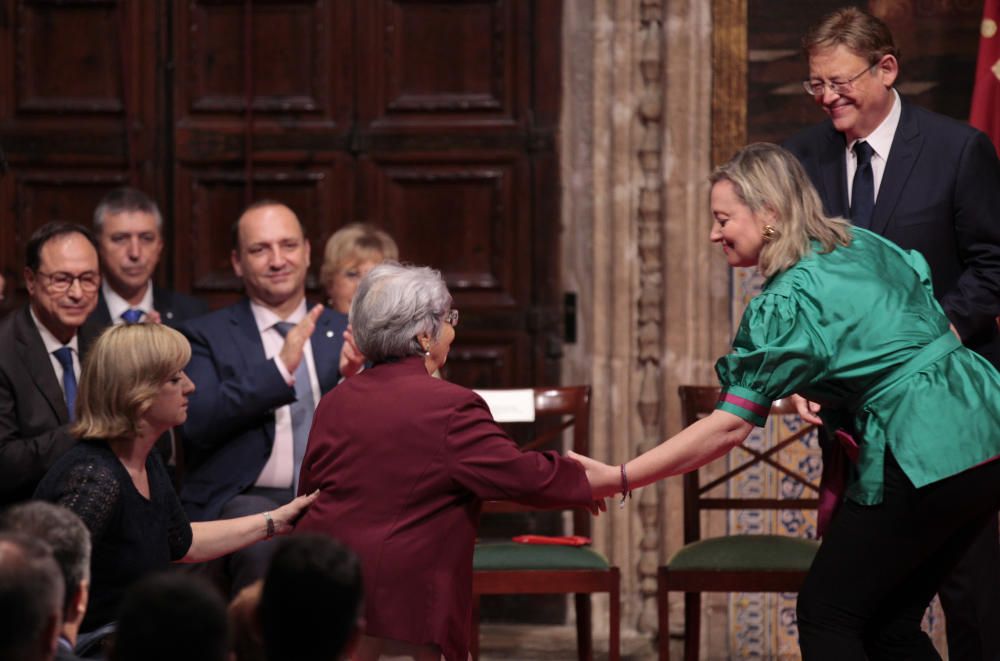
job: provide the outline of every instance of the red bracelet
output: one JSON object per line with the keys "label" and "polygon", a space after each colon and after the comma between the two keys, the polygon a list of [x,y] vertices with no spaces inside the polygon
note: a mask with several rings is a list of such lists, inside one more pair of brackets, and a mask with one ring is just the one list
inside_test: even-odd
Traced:
{"label": "red bracelet", "polygon": [[632,496],[628,480],[624,463],[620,464],[621,488],[622,496],[619,505],[620,509],[624,508],[626,498],[631,498]]}

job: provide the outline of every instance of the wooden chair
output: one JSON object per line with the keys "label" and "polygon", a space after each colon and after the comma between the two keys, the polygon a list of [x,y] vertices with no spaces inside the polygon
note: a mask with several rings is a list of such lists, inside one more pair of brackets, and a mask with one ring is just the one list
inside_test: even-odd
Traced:
{"label": "wooden chair", "polygon": [[[798,592],[820,544],[814,540],[783,535],[731,535],[701,539],[701,514],[703,510],[786,510],[815,509],[818,501],[819,483],[778,462],[778,452],[811,432],[815,426],[804,425],[764,452],[742,445],[749,458],[703,484],[697,470],[684,475],[684,545],[658,573],[659,659],[669,661],[669,610],[668,595],[670,591],[685,591],[685,661],[694,661],[699,657],[701,592]],[[737,498],[715,495],[729,480],[762,462],[778,472],[816,497],[782,498]],[[685,427],[713,411],[720,394],[719,387],[681,386],[679,390]],[[790,398],[773,402],[771,415],[788,415],[797,413]]]}
{"label": "wooden chair", "polygon": [[[480,541],[475,549],[473,581],[473,613],[471,643],[473,660],[479,658],[479,595],[548,594],[574,594],[579,660],[593,659],[590,593],[607,592],[610,598],[609,621],[609,660],[620,660],[620,576],[618,567],[610,566],[602,555],[587,547],[521,544],[509,541]],[[554,423],[547,426],[543,424],[531,440],[521,445],[524,450],[561,449],[562,432],[572,427],[573,451],[589,455],[590,386],[569,386],[533,389],[535,421]],[[584,510],[572,510],[572,535],[590,536],[592,515]],[[531,511],[529,507],[510,502],[485,502],[483,512]],[[491,391],[480,391],[489,403]]]}

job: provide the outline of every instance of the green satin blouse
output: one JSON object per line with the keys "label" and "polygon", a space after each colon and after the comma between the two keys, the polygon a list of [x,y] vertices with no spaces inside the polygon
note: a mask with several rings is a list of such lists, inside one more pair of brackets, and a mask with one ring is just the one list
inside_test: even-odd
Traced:
{"label": "green satin blouse", "polygon": [[961,345],[950,331],[948,320],[933,296],[928,265],[918,253],[904,250],[867,230],[854,228],[852,244],[822,254],[818,245],[793,267],[770,278],[745,311],[730,353],[715,364],[723,393],[717,406],[759,426],[764,424],[771,401],[795,392],[821,404],[824,423],[853,427],[861,450],[845,495],[860,504],[873,505],[882,501],[884,455],[888,447],[909,479],[918,489],[1000,455],[1000,373],[982,357]]}

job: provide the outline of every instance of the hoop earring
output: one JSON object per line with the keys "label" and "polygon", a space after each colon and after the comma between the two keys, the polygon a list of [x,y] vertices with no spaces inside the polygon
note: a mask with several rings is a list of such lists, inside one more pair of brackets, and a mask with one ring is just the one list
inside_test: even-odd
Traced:
{"label": "hoop earring", "polygon": [[770,242],[776,234],[776,230],[771,224],[766,224],[762,229],[762,236],[765,243]]}

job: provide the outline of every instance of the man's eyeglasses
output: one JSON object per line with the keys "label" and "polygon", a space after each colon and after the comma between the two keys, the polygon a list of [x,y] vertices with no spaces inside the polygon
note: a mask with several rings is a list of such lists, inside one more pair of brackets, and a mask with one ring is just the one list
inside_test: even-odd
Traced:
{"label": "man's eyeglasses", "polygon": [[803,87],[807,94],[815,97],[822,96],[828,87],[833,94],[842,95],[853,90],[853,83],[866,73],[870,71],[878,65],[878,62],[869,66],[854,76],[845,81],[832,81],[810,80],[802,81]]}
{"label": "man's eyeglasses", "polygon": [[97,290],[101,282],[99,273],[91,271],[76,275],[65,272],[47,273],[40,271],[35,273],[48,279],[48,287],[52,292],[61,293],[69,290],[75,281],[78,281],[82,290],[86,292],[93,292]]}
{"label": "man's eyeglasses", "polygon": [[456,309],[451,309],[443,316],[443,321],[447,322],[453,327],[457,327],[459,320],[459,311]]}

